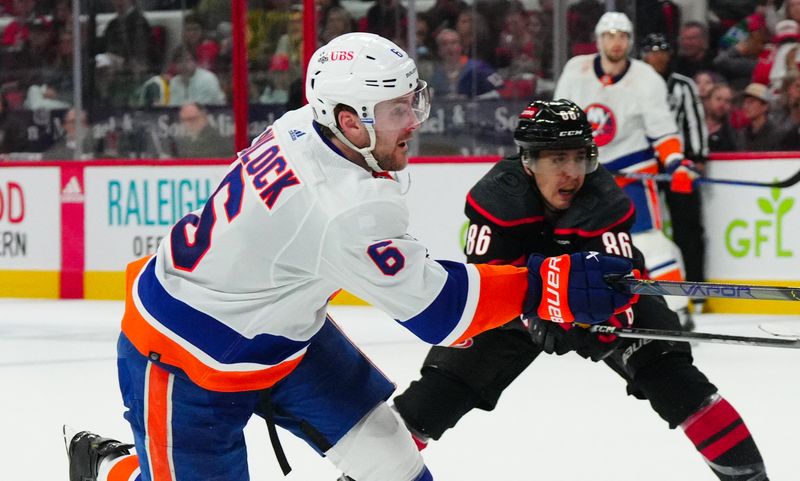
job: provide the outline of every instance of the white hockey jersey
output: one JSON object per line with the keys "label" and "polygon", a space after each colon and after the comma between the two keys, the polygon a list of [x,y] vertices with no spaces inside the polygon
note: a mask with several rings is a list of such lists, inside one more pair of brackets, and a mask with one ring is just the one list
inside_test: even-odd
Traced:
{"label": "white hockey jersey", "polygon": [[568,61],[557,84],[554,95],[555,99],[565,98],[571,100],[584,109],[593,128],[595,141],[599,151],[599,160],[611,171],[654,172],[657,168],[657,158],[665,164],[683,156],[675,120],[668,105],[666,83],[647,63],[632,59],[626,72],[613,79],[602,73],[599,54],[575,56]]}
{"label": "white hockey jersey", "polygon": [[307,106],[284,115],[240,154],[205,207],[179,220],[161,244],[155,257],[130,264],[128,271],[128,293],[122,330],[141,354],[181,369],[198,385],[215,391],[239,391],[267,388],[290,372],[300,362],[312,336],[322,327],[329,298],[343,288],[382,309],[426,342],[448,346],[485,330],[502,324],[520,313],[527,284],[527,270],[508,266],[467,265],[429,259],[425,247],[406,234],[409,214],[398,183],[390,178],[377,177],[343,157],[312,121],[312,110]]}

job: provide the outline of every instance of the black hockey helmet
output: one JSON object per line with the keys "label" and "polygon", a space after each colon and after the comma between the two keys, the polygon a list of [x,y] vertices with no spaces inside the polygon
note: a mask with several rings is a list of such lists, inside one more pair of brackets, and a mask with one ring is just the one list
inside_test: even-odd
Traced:
{"label": "black hockey helmet", "polygon": [[669,41],[665,35],[661,33],[649,33],[643,40],[640,47],[640,54],[643,58],[645,54],[656,51],[664,51],[669,53],[672,51],[672,47]]}
{"label": "black hockey helmet", "polygon": [[592,128],[583,110],[572,101],[564,99],[550,101],[536,100],[530,103],[520,115],[517,127],[514,132],[514,140],[520,151],[521,160],[532,170],[536,172],[535,164],[539,153],[544,150],[551,150],[586,149],[585,173],[590,173],[597,169],[598,153],[597,147],[593,139]]}

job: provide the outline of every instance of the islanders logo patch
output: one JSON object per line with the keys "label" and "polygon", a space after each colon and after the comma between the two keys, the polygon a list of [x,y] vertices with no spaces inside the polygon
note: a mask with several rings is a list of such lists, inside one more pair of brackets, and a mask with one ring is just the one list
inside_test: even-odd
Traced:
{"label": "islanders logo patch", "polygon": [[598,103],[594,103],[587,106],[585,110],[588,120],[593,130],[593,135],[596,145],[599,147],[609,144],[615,137],[617,130],[617,123],[614,115],[611,109],[606,105]]}

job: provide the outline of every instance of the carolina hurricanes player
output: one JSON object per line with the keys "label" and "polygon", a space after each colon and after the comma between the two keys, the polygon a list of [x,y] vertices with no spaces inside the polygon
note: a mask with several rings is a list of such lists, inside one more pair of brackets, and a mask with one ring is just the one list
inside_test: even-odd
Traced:
{"label": "carolina hurricanes player", "polygon": [[[525,315],[597,323],[630,305],[631,296],[614,291],[602,277],[607,274],[627,275],[632,269],[629,260],[580,253],[548,259],[533,255],[525,267],[463,264],[429,259],[426,248],[407,234],[408,213],[399,184],[385,171],[405,168],[409,139],[429,114],[428,92],[413,60],[395,44],[374,34],[358,33],[338,37],[316,52],[308,65],[306,91],[308,106],[284,114],[236,158],[205,207],[179,220],[154,255],[129,265],[126,308],[118,345],[119,380],[139,459],[127,453],[127,445],[84,431],[69,437],[70,481],[130,479],[184,481],[193,480],[246,481],[248,477],[243,428],[254,413],[294,433],[340,468],[366,481],[432,480],[409,434],[385,403],[395,388],[338,329],[327,313],[328,300],[342,287],[384,310],[418,337],[431,344],[450,345],[497,326],[527,310]],[[557,296],[547,294],[558,282]]]}
{"label": "carolina hurricanes player", "polygon": [[[573,351],[594,361],[602,361],[624,379],[628,394],[647,400],[654,411],[672,428],[680,426],[720,481],[765,481],[767,476],[763,460],[744,420],[693,362],[691,347],[686,343],[651,340],[636,340],[594,335],[579,327],[529,318],[527,327],[518,319],[510,319],[506,325],[480,334],[455,347],[432,347],[420,368],[421,377],[393,400],[396,408],[422,448],[429,439],[439,439],[473,409],[493,410],[503,392],[544,352],[561,355]],[[630,243],[629,229],[633,222],[633,205],[603,166],[599,166],[591,128],[582,110],[569,100],[533,101],[521,114],[513,136],[519,152],[496,163],[469,191],[464,209],[469,221],[465,250],[468,262],[522,265],[532,252],[551,255],[590,250],[631,257],[639,267],[642,255]],[[608,320],[611,325],[631,325],[652,330],[679,330],[678,319],[660,296],[644,296],[629,310]],[[583,393],[591,397],[591,386],[583,386]],[[603,473],[593,479],[615,479]],[[536,423],[535,419],[520,419],[520,423]],[[529,406],[535,406],[536,393]],[[563,478],[569,479],[566,466]]]}
{"label": "carolina hurricanes player", "polygon": [[[575,56],[567,62],[555,90],[554,98],[568,98],[584,109],[594,130],[594,138],[599,151],[599,160],[609,171],[657,173],[660,168],[672,174],[671,190],[678,192],[692,192],[693,182],[699,175],[692,162],[684,159],[678,130],[668,104],[665,81],[647,63],[627,57],[633,44],[633,25],[624,13],[608,12],[600,18],[595,28],[599,54]],[[661,280],[684,280],[684,270],[679,248],[662,233],[662,221],[658,190],[655,182],[618,178],[618,182],[636,206],[636,221],[631,230],[636,245],[645,255],[649,277]],[[684,325],[691,324],[688,311],[688,300],[684,297],[667,297],[669,306],[678,312]]]}

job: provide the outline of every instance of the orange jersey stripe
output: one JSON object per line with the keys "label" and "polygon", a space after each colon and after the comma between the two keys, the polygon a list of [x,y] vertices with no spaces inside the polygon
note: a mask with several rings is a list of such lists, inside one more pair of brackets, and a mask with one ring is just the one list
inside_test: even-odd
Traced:
{"label": "orange jersey stripe", "polygon": [[287,375],[299,364],[303,357],[302,355],[268,368],[255,371],[220,371],[205,364],[191,353],[152,326],[140,313],[133,300],[134,295],[133,290],[135,280],[139,272],[146,264],[149,258],[144,258],[129,264],[126,274],[127,286],[124,317],[122,323],[122,330],[131,342],[143,356],[149,357],[152,351],[158,352],[159,361],[182,369],[193,382],[205,389],[222,392],[234,392],[256,390],[268,388]]}
{"label": "orange jersey stripe", "polygon": [[147,369],[146,410],[145,414],[147,437],[147,448],[151,473],[153,481],[174,481],[171,453],[172,447],[171,443],[171,377],[174,376],[156,365],[150,362]]}
{"label": "orange jersey stripe", "polygon": [[471,323],[465,331],[452,345],[457,344],[480,333],[507,323],[521,314],[523,302],[526,296],[528,283],[527,276],[527,269],[508,265],[500,265],[474,264],[480,275],[480,291],[477,307]]}

